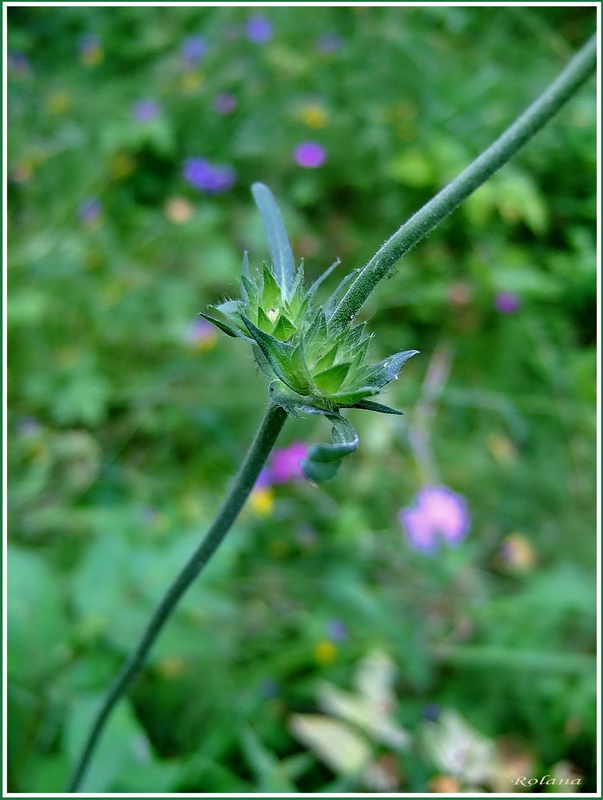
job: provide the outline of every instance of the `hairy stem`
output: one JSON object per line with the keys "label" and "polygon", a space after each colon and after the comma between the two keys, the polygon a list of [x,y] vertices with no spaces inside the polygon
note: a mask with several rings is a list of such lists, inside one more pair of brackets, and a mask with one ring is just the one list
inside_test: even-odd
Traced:
{"label": "hairy stem", "polygon": [[184,593],[206,565],[214,552],[231,527],[252,489],[284,424],[287,414],[281,407],[270,403],[269,408],[226,499],[206,535],[167,591],[154,612],[137,646],[127,660],[108,691],[94,721],[71,778],[68,792],[78,792],[105,726],[115,705],[124,695],[143,666],[151,648]]}
{"label": "hairy stem", "polygon": [[455,179],[435,196],[392,235],[360,271],[337,306],[329,322],[331,330],[343,329],[358,312],[378,282],[393,268],[394,264],[431,231],[466,198],[518,152],[563,106],[569,100],[594,72],[596,65],[596,35],[593,35],[542,95],[523,112],[511,126]]}

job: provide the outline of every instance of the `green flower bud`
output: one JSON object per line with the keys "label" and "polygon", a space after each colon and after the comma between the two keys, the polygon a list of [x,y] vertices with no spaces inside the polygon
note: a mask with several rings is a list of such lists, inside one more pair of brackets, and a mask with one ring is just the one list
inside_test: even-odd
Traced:
{"label": "green flower bud", "polygon": [[244,255],[240,298],[209,307],[216,314],[200,314],[229,335],[241,338],[251,343],[259,366],[272,381],[270,385],[271,401],[281,406],[291,415],[297,416],[301,413],[323,413],[333,424],[333,445],[315,445],[303,467],[307,477],[315,481],[326,480],[334,476],[342,458],[357,448],[358,438],[352,426],[339,413],[339,409],[349,407],[393,414],[402,413],[368,399],[380,392],[383,387],[395,378],[405,362],[419,351],[414,350],[402,351],[376,364],[366,363],[372,337],[364,324],[333,327],[330,320],[343,292],[355,273],[346,276],[324,306],[318,304],[315,297],[316,289],[338,262],[309,288],[305,287],[303,264],[295,271],[292,253],[279,210],[269,189],[262,184],[254,184],[252,191],[261,213],[269,244],[272,264],[264,263],[260,274],[254,278],[250,276],[247,254]]}

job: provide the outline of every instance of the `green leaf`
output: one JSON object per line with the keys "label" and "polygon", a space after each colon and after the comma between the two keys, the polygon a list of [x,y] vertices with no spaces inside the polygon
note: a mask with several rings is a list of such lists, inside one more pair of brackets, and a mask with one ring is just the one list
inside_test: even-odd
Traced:
{"label": "green leaf", "polygon": [[409,350],[400,352],[389,357],[374,365],[368,367],[364,373],[364,379],[370,384],[380,388],[396,378],[402,366],[413,356],[420,351],[414,350]]}
{"label": "green leaf", "polygon": [[68,627],[60,581],[43,557],[36,552],[12,546],[7,550],[7,592],[10,599],[7,611],[7,632],[8,644],[6,664],[9,676],[20,684],[33,684],[57,669],[65,657],[64,649],[67,641]]}
{"label": "green leaf", "polygon": [[238,315],[241,308],[241,300],[228,300],[219,304],[211,304],[207,307],[227,316]]}
{"label": "green leaf", "polygon": [[[106,735],[102,736],[81,789],[82,792],[112,792],[116,781],[120,775],[138,767],[141,759],[151,761],[150,746],[144,731],[128,705],[122,702],[116,708],[107,724]],[[102,698],[94,696],[85,696],[79,695],[71,704],[66,734],[67,748],[74,763],[100,704]]]}
{"label": "green leaf", "polygon": [[315,384],[322,390],[330,394],[335,393],[340,388],[348,373],[350,366],[350,361],[332,366],[325,370],[313,376]]}
{"label": "green leaf", "polygon": [[297,787],[289,780],[284,763],[279,761],[276,757],[260,740],[251,728],[245,727],[240,733],[243,749],[250,766],[255,774],[257,791],[269,793],[296,793]]}
{"label": "green leaf", "polygon": [[246,317],[242,315],[243,320],[251,335],[257,343],[275,375],[296,392],[303,394],[308,392],[310,379],[306,379],[304,373],[307,373],[307,368],[303,359],[303,352],[299,350],[299,346],[295,348],[290,344],[278,340],[258,328]]}
{"label": "green leaf", "polygon": [[284,295],[288,296],[293,282],[294,272],[294,262],[293,255],[282,217],[280,211],[272,194],[268,187],[258,182],[252,185],[252,193],[261,215],[276,275],[277,281],[281,288]]}
{"label": "green leaf", "polygon": [[249,278],[250,273],[249,266],[249,260],[247,251],[244,251],[243,255],[242,268],[242,275]]}
{"label": "green leaf", "polygon": [[318,361],[315,366],[315,369],[322,371],[326,369],[331,366],[335,360],[338,350],[339,346],[340,345],[336,344],[326,352]]}
{"label": "green leaf", "polygon": [[274,327],[274,323],[266,314],[263,308],[260,306],[257,310],[257,323],[259,328],[263,331],[267,333],[271,333]]}
{"label": "green leaf", "polygon": [[303,394],[308,393],[312,384],[312,377],[309,371],[307,364],[303,339],[295,348],[291,356],[291,367],[295,374],[297,379],[297,391]]}
{"label": "green leaf", "polygon": [[326,340],[327,342],[327,327],[325,315],[323,309],[319,308],[316,313],[313,321],[304,335],[304,341],[309,352],[313,345],[323,345]]}
{"label": "green leaf", "polygon": [[343,458],[356,450],[359,444],[359,438],[353,426],[343,417],[335,413],[326,413],[325,415],[333,425],[331,433],[333,444],[321,444],[312,446],[309,450],[307,458],[302,461],[302,470],[308,479],[317,483],[332,479],[336,474]]}
{"label": "green leaf", "polygon": [[245,273],[241,275],[242,293],[247,299],[249,304],[254,306],[259,304],[260,290],[256,283]]}
{"label": "green leaf", "polygon": [[234,328],[222,321],[203,312],[199,312],[199,315],[216,326],[225,333],[230,336],[244,339],[245,341],[252,342],[253,340]]}
{"label": "green leaf", "polygon": [[380,413],[389,414],[402,415],[403,412],[382,404],[372,401],[366,400],[362,400],[350,407],[353,408],[368,410]]}
{"label": "green leaf", "polygon": [[328,268],[322,274],[310,287],[310,294],[314,294],[316,290],[322,283],[333,271],[341,262],[341,261],[338,257],[335,262]]}
{"label": "green leaf", "polygon": [[281,313],[275,326],[273,332],[274,337],[283,341],[287,341],[297,330],[295,326],[285,315]]}
{"label": "green leaf", "polygon": [[281,304],[281,290],[274,275],[265,262],[263,268],[263,276],[262,305],[264,310],[279,309]]}
{"label": "green leaf", "polygon": [[346,392],[342,392],[331,395],[330,399],[338,406],[351,406],[359,402],[365,398],[379,393],[379,389],[372,386],[364,386],[357,390]]}
{"label": "green leaf", "polygon": [[289,364],[293,347],[292,345],[278,341],[268,334],[265,333],[250,321],[246,316],[242,314],[242,319],[249,331],[276,375],[288,385],[289,385],[286,368]]}

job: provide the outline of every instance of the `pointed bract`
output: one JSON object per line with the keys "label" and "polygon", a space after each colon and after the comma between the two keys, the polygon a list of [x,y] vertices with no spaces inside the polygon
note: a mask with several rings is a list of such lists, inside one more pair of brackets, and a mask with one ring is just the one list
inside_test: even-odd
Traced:
{"label": "pointed bract", "polygon": [[294,258],[281,214],[274,198],[267,186],[259,182],[252,185],[252,193],[261,215],[268,243],[277,281],[282,289],[283,295],[287,296],[292,286],[294,277]]}

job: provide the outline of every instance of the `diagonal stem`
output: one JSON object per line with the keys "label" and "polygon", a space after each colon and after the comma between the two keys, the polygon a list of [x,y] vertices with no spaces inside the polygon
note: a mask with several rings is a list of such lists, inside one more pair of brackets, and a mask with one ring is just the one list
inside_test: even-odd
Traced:
{"label": "diagonal stem", "polygon": [[336,308],[328,323],[332,331],[342,330],[353,319],[377,284],[393,268],[394,264],[431,231],[466,198],[518,152],[564,105],[578,90],[594,72],[596,67],[596,33],[586,43],[569,63],[558,77],[517,119],[509,128],[456,178],[435,196],[392,235],[357,275]]}
{"label": "diagonal stem", "polygon": [[151,648],[182,596],[205,566],[231,527],[252,489],[285,422],[287,414],[280,406],[270,404],[260,428],[234,481],[228,495],[210,528],[196,550],[166,592],[153,614],[137,646],[127,660],[107,693],[94,721],[71,778],[68,789],[71,793],[78,792],[106,724],[114,707],[127,691],[144,664]]}

